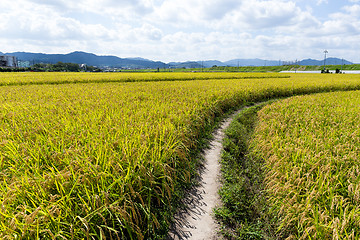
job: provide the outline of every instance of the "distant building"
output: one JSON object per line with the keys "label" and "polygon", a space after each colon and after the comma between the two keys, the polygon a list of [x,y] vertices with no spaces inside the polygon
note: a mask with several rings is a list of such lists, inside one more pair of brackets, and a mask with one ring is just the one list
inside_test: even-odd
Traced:
{"label": "distant building", "polygon": [[17,67],[17,60],[15,56],[0,56],[0,67],[13,67],[13,68]]}
{"label": "distant building", "polygon": [[28,61],[18,61],[17,64],[19,65],[16,65],[20,68],[29,68],[31,65],[32,64]]}

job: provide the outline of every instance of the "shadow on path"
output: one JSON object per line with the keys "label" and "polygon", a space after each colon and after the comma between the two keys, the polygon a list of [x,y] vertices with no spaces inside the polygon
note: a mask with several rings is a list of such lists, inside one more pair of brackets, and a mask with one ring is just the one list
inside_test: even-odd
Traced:
{"label": "shadow on path", "polygon": [[228,127],[234,116],[238,114],[241,110],[236,112],[228,118],[224,120],[219,129],[215,131],[213,135],[214,137],[210,144],[210,148],[205,150],[204,155],[205,160],[204,165],[199,171],[200,178],[198,182],[199,184],[188,192],[186,197],[182,200],[183,207],[179,209],[175,217],[167,238],[167,239],[182,240],[200,240],[204,239],[209,240],[221,239],[221,237],[218,233],[219,226],[212,216],[212,209],[221,204],[221,203],[218,193],[220,186],[220,180],[221,168],[220,163],[222,147],[222,141],[224,137],[224,130]]}

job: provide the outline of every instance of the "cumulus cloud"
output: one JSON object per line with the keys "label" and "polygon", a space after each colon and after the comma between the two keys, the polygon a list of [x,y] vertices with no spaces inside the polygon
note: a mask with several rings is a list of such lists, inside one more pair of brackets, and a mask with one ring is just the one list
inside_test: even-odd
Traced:
{"label": "cumulus cloud", "polygon": [[[4,20],[0,22],[0,51],[16,51],[67,52],[79,50],[103,54],[111,54],[123,57],[145,57],[155,60],[174,61],[210,59],[228,60],[232,58],[250,58],[257,57],[278,59],[310,57],[324,47],[338,49],[345,45],[354,48],[359,48],[360,10],[359,0],[350,0],[340,9],[322,19],[316,16],[318,5],[328,2],[323,0],[306,0],[306,6],[299,0],[256,0],[250,1],[238,0],[108,0],[14,0],[11,5],[6,1],[0,1],[0,17]],[[326,4],[331,5],[330,1]]]}
{"label": "cumulus cloud", "polygon": [[[358,4],[353,4],[355,5],[348,6],[344,6],[343,8],[345,12],[346,13],[341,16],[342,17],[348,17],[348,16],[357,18],[358,17],[360,16],[360,5]],[[346,14],[347,13],[349,14]]]}
{"label": "cumulus cloud", "polygon": [[155,9],[152,18],[157,19],[161,22],[166,21],[167,23],[179,28],[188,28],[193,26],[204,27],[215,30],[232,30],[247,29],[254,30],[268,28],[275,28],[283,26],[287,26],[296,24],[309,25],[314,24],[315,20],[308,11],[303,11],[293,1],[274,0],[260,1],[262,0],[247,1],[243,1],[225,0],[227,1],[213,0],[206,1],[200,0],[185,0],[181,1],[164,1],[159,8]]}
{"label": "cumulus cloud", "polygon": [[95,24],[91,25],[87,24],[83,24],[76,19],[63,17],[62,16],[47,9],[43,9],[39,12],[33,11],[31,15],[25,10],[19,10],[0,15],[3,20],[0,26],[0,34],[9,38],[20,38],[28,40],[39,40],[66,39],[79,40],[93,38],[109,38],[109,31],[103,26],[99,24]]}
{"label": "cumulus cloud", "polygon": [[298,8],[294,2],[288,2],[273,0],[275,1],[253,1],[248,4],[243,4],[239,10],[234,13],[234,20],[233,24],[236,24],[236,22],[241,23],[250,28],[274,28],[282,26],[292,25],[300,20],[303,20],[302,11]]}
{"label": "cumulus cloud", "polygon": [[132,30],[132,34],[133,33],[135,38],[140,41],[145,41],[152,40],[154,41],[159,40],[162,38],[163,34],[161,30],[149,24],[143,24],[140,28],[136,28]]}
{"label": "cumulus cloud", "polygon": [[329,19],[325,21],[317,28],[311,28],[308,32],[311,34],[308,36],[325,36],[323,37],[330,36],[328,37],[334,36],[338,36],[343,38],[347,37],[348,38],[354,36],[358,36],[360,33],[360,18],[359,20],[360,12],[360,5],[355,5],[349,6],[344,6],[341,11],[334,13],[329,15]]}
{"label": "cumulus cloud", "polygon": [[328,0],[317,0],[317,5],[326,4],[328,3]]}

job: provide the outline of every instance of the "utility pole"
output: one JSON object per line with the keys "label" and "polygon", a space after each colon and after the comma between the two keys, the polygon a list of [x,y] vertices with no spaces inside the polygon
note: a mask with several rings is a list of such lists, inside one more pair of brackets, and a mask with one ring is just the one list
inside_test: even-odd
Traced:
{"label": "utility pole", "polygon": [[326,55],[328,52],[326,49],[324,52],[325,56],[324,57],[324,73],[325,71],[326,59]]}

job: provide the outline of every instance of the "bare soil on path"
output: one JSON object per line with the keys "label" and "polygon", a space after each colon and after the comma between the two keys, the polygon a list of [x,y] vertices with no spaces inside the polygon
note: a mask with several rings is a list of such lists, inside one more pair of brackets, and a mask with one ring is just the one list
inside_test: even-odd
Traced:
{"label": "bare soil on path", "polygon": [[213,208],[220,206],[221,202],[218,193],[220,186],[220,180],[221,168],[220,161],[221,157],[222,143],[224,136],[224,131],[230,124],[234,116],[242,110],[240,110],[223,121],[219,129],[216,130],[213,135],[214,139],[210,143],[210,148],[205,150],[204,155],[204,167],[200,170],[201,177],[199,186],[191,191],[183,201],[185,207],[179,210],[175,217],[175,221],[168,235],[168,239],[183,240],[209,240],[222,239],[218,233],[219,227],[212,214]]}

